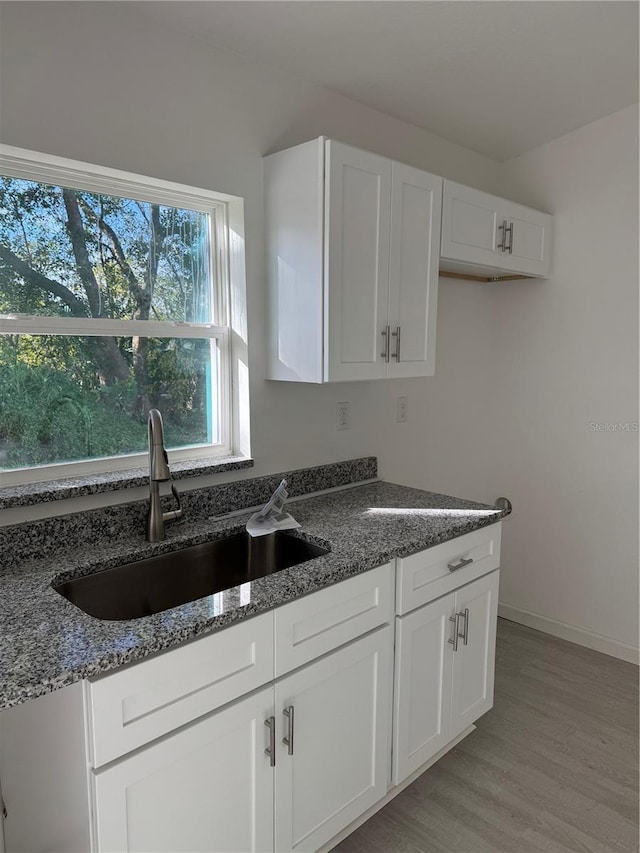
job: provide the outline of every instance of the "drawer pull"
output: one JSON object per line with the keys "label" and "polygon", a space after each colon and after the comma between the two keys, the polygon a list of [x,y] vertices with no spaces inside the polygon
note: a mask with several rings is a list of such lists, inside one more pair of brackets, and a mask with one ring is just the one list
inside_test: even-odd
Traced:
{"label": "drawer pull", "polygon": [[287,736],[282,739],[283,744],[287,746],[288,755],[293,755],[294,741],[294,706],[291,705],[284,709],[282,713],[287,719]]}
{"label": "drawer pull", "polygon": [[448,563],[448,568],[450,572],[452,572],[462,568],[472,563],[474,558],[461,558],[458,563]]}
{"label": "drawer pull", "polygon": [[453,616],[449,617],[449,621],[454,623],[454,629],[453,638],[448,638],[448,643],[453,645],[453,650],[455,653],[458,649],[459,629],[459,620],[461,614],[457,613]]}
{"label": "drawer pull", "polygon": [[276,726],[275,716],[271,716],[263,722],[269,729],[269,746],[264,751],[270,760],[270,766],[274,767],[276,762],[275,745],[275,724]]}

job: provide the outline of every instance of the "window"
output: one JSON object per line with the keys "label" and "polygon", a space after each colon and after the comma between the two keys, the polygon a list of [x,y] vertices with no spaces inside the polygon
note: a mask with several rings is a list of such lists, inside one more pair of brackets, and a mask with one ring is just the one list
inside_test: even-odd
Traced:
{"label": "window", "polygon": [[6,484],[142,466],[147,447],[147,413],[157,407],[163,415],[166,443],[174,459],[228,454],[232,451],[230,404],[228,198],[211,192],[0,146],[0,474]]}

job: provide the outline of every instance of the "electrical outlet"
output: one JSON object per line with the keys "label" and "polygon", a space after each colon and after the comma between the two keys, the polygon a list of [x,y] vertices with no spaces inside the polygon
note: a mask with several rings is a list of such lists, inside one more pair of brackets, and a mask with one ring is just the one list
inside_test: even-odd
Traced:
{"label": "electrical outlet", "polygon": [[406,423],[408,420],[408,398],[405,396],[397,398],[396,415],[396,421],[399,423]]}
{"label": "electrical outlet", "polygon": [[344,430],[351,428],[350,402],[337,402],[337,430]]}

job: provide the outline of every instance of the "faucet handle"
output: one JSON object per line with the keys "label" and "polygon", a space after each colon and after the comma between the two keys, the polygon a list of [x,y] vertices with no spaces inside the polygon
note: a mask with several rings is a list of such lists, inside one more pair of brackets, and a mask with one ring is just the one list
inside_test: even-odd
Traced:
{"label": "faucet handle", "polygon": [[163,521],[166,523],[177,520],[183,517],[184,514],[180,495],[174,483],[171,483],[171,491],[177,503],[177,507],[175,510],[169,511],[163,513]]}

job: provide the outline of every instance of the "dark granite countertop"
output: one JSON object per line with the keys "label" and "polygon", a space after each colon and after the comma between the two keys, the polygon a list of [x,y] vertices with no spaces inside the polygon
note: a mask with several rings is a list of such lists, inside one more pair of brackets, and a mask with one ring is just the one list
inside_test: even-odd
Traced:
{"label": "dark granite countertop", "polygon": [[144,618],[119,622],[98,620],[85,614],[59,595],[50,584],[55,577],[66,579],[241,530],[250,514],[169,527],[166,541],[153,545],[144,541],[142,531],[102,542],[9,566],[0,575],[0,709],[7,708],[85,678],[103,673],[272,608],[379,565],[395,557],[404,556],[499,521],[507,512],[490,506],[384,482],[375,482],[292,502],[287,506],[302,526],[298,534],[331,548],[327,555],[238,587]]}

